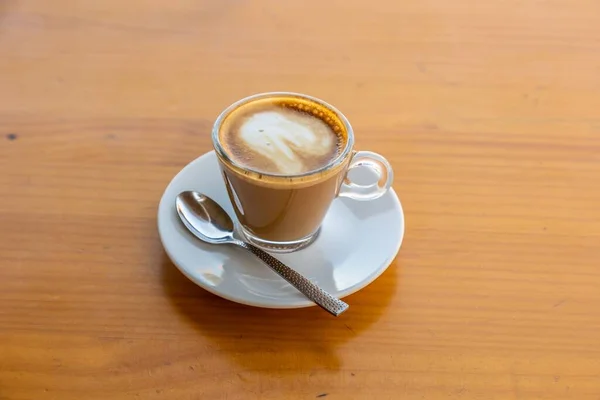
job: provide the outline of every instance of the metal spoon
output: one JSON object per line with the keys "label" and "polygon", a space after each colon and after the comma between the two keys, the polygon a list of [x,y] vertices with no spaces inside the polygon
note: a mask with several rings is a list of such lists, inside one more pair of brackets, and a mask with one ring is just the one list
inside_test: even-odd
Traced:
{"label": "metal spoon", "polygon": [[189,231],[202,241],[212,244],[233,244],[241,247],[251,252],[260,259],[284,279],[311,300],[332,314],[338,316],[348,308],[348,304],[334,297],[297,272],[262,250],[248,243],[239,240],[234,237],[234,224],[231,218],[220,205],[210,198],[200,193],[192,191],[186,191],[179,194],[176,199],[176,209],[183,223]]}

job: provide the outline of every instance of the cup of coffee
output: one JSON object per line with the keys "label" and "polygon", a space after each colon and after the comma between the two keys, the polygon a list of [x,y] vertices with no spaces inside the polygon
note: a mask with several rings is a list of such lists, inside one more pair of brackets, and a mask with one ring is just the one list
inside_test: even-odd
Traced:
{"label": "cup of coffee", "polygon": [[[246,241],[266,250],[276,252],[290,252],[303,248],[315,240],[323,220],[335,197],[347,197],[357,200],[374,200],[386,193],[393,181],[393,171],[387,160],[380,155],[372,152],[355,150],[353,130],[347,118],[334,107],[319,99],[301,94],[286,92],[273,92],[254,95],[235,102],[220,114],[213,127],[212,138],[227,191]],[[378,175],[377,182],[367,185],[352,181],[348,175],[349,171],[358,168],[368,168]]]}

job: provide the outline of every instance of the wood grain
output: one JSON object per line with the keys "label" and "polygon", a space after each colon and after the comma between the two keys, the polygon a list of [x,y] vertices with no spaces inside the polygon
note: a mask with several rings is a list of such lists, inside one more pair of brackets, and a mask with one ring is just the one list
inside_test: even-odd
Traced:
{"label": "wood grain", "polygon": [[[432,399],[600,399],[600,4],[595,0],[543,0],[269,1],[127,0],[80,1],[0,0],[0,399]],[[355,126],[358,147],[386,154],[396,170],[395,186],[406,211],[407,231],[402,250],[390,269],[369,287],[347,298],[352,310],[336,320],[315,308],[290,311],[263,310],[236,305],[209,294],[185,279],[165,257],[157,236],[155,214],[165,184],[188,162],[211,148],[208,131],[219,110],[245,95],[271,90],[293,90],[321,97],[342,109]]]}

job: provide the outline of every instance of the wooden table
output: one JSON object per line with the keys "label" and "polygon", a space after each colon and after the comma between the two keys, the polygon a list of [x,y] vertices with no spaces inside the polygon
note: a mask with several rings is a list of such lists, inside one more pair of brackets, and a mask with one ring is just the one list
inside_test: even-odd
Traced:
{"label": "wooden table", "polygon": [[[600,3],[596,0],[497,0],[317,1],[1,0],[0,5],[0,391],[0,399],[439,399],[599,399],[600,386]],[[283,311],[248,308],[211,295],[184,278],[163,253],[156,230],[156,207],[167,182],[188,162],[210,149],[209,128],[221,109],[243,96],[269,90],[293,90],[321,97],[342,109],[356,127],[358,147],[384,153],[396,169],[395,186],[405,208],[407,227],[403,248],[390,268],[370,286],[347,298],[351,310],[336,320],[317,308]]]}

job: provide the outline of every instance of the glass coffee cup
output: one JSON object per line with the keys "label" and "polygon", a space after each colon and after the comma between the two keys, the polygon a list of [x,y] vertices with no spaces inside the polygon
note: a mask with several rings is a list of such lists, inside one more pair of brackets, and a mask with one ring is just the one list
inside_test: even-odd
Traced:
{"label": "glass coffee cup", "polygon": [[[302,94],[287,92],[271,92],[250,96],[233,103],[221,113],[215,122],[212,133],[213,144],[228,194],[239,222],[240,231],[248,242],[271,252],[292,252],[305,247],[316,239],[325,215],[336,197],[346,197],[361,201],[377,199],[387,192],[393,182],[393,171],[388,161],[377,153],[354,150],[354,133],[348,120],[339,110],[319,99]],[[368,168],[378,176],[377,182],[364,184],[353,181],[348,175],[349,171],[358,168]]]}

